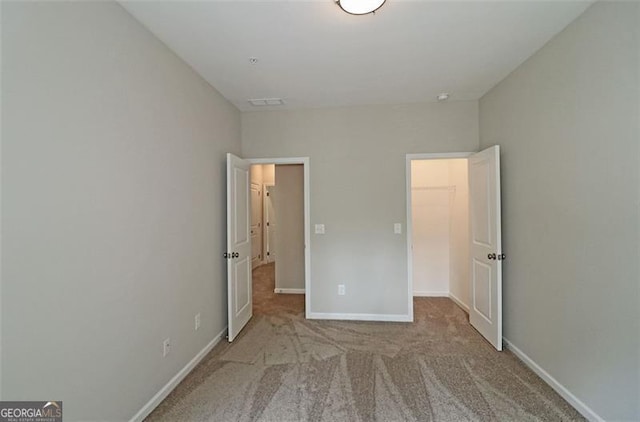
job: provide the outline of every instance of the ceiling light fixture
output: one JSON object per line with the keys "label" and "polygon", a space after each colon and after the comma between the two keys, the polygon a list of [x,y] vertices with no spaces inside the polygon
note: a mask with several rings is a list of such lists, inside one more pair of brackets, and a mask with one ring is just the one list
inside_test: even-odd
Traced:
{"label": "ceiling light fixture", "polygon": [[377,10],[384,4],[386,0],[336,0],[336,2],[344,12],[355,15],[363,15],[373,13]]}
{"label": "ceiling light fixture", "polygon": [[445,101],[449,99],[449,94],[447,93],[442,93],[438,95],[437,98],[438,101]]}

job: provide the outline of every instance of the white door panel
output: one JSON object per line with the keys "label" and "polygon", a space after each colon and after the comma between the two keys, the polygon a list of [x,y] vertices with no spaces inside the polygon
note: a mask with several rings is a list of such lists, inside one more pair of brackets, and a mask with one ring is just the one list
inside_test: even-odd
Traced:
{"label": "white door panel", "polygon": [[501,298],[502,278],[502,253],[501,236],[499,146],[494,146],[469,157],[469,196],[470,216],[471,287],[470,322],[497,350],[502,350],[502,302]]}
{"label": "white door panel", "polygon": [[251,235],[252,251],[251,255],[252,259],[252,268],[254,268],[262,263],[262,193],[260,184],[251,183],[251,188],[250,192],[251,198]]}
{"label": "white door panel", "polygon": [[276,235],[276,215],[273,202],[275,191],[274,186],[268,188],[264,198],[265,200],[265,224],[267,225],[266,236],[267,238],[265,243],[266,247],[265,253],[267,262],[274,262],[276,257],[275,245]]}
{"label": "white door panel", "polygon": [[249,192],[250,188],[249,163],[231,154],[227,154],[227,245],[228,309],[228,341],[232,341],[246,324],[252,316],[252,283],[250,221],[250,205]]}
{"label": "white door panel", "polygon": [[247,306],[251,306],[252,302],[250,297],[251,291],[250,286],[245,282],[251,272],[248,258],[244,258],[233,262],[234,270],[235,287],[234,312],[235,315],[241,314],[246,310]]}
{"label": "white door panel", "polygon": [[473,258],[473,272],[472,276],[475,281],[472,295],[473,299],[472,305],[474,310],[488,323],[491,324],[492,318],[491,306],[492,304],[491,295],[492,297],[491,281],[492,273],[491,266],[477,260]]}

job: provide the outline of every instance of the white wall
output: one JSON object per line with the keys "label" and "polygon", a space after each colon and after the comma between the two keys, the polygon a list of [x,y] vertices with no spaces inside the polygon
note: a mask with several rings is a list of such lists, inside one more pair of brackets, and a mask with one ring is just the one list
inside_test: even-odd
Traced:
{"label": "white wall", "polygon": [[508,77],[483,97],[480,103],[481,143],[483,147],[500,143],[502,151],[502,189],[504,248],[508,258],[504,263],[504,331],[508,339],[593,411],[606,420],[640,420],[640,276],[639,271],[640,123],[640,4],[629,2],[597,2]]}
{"label": "white wall", "polygon": [[262,185],[263,181],[263,167],[260,163],[256,165],[251,165],[250,168],[250,179],[251,183]]}
{"label": "white wall", "polygon": [[275,273],[275,289],[305,289],[304,214],[304,165],[275,165],[275,186],[271,190],[273,204],[276,214],[275,254],[276,258]]}
{"label": "white wall", "polygon": [[[453,102],[395,106],[372,106],[294,111],[242,113],[243,156],[248,157],[310,156],[311,224],[322,223],[326,225],[326,235],[311,235],[311,312],[319,313],[380,315],[386,318],[407,315],[410,296],[407,277],[405,167],[406,153],[472,151],[478,149],[478,127],[477,102]],[[395,221],[403,224],[403,235],[392,233]],[[346,284],[346,296],[337,296],[337,284]]]}
{"label": "white wall", "polygon": [[275,165],[273,164],[263,164],[262,167],[262,173],[263,183],[268,186],[272,186],[275,185]]}
{"label": "white wall", "polygon": [[[2,2],[2,246],[3,400],[63,399],[66,420],[128,420],[226,326],[226,262],[221,258],[225,242],[225,152],[240,153],[240,113],[119,6],[110,2]],[[162,359],[162,340],[171,337],[172,353]],[[194,332],[194,314],[202,315],[202,327]]]}
{"label": "white wall", "polygon": [[450,259],[451,204],[455,189],[450,185],[449,168],[448,160],[415,160],[411,162],[412,218],[413,292],[415,296],[449,296]]}

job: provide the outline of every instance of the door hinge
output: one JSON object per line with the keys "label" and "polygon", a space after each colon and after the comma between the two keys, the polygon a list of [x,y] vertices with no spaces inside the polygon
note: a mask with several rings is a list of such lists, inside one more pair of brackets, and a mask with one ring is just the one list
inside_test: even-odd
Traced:
{"label": "door hinge", "polygon": [[270,252],[267,252],[267,256],[270,256]]}
{"label": "door hinge", "polygon": [[269,228],[270,224],[268,221],[266,224]]}
{"label": "door hinge", "polygon": [[270,196],[270,192],[267,191],[266,194],[266,196]]}

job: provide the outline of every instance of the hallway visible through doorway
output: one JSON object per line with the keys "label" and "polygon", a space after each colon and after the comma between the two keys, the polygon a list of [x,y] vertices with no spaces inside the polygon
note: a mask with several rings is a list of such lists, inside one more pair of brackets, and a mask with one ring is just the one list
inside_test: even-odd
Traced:
{"label": "hallway visible through doorway", "polygon": [[304,294],[279,294],[274,292],[275,288],[275,264],[274,262],[257,267],[253,272],[253,311],[254,315],[274,315],[280,313],[286,313],[304,316],[305,302]]}
{"label": "hallway visible through doorway", "polygon": [[304,169],[303,164],[283,164],[261,163],[251,165],[251,219],[253,283],[253,306],[254,314],[267,314],[288,309],[296,309],[304,313],[305,295],[305,230]]}

